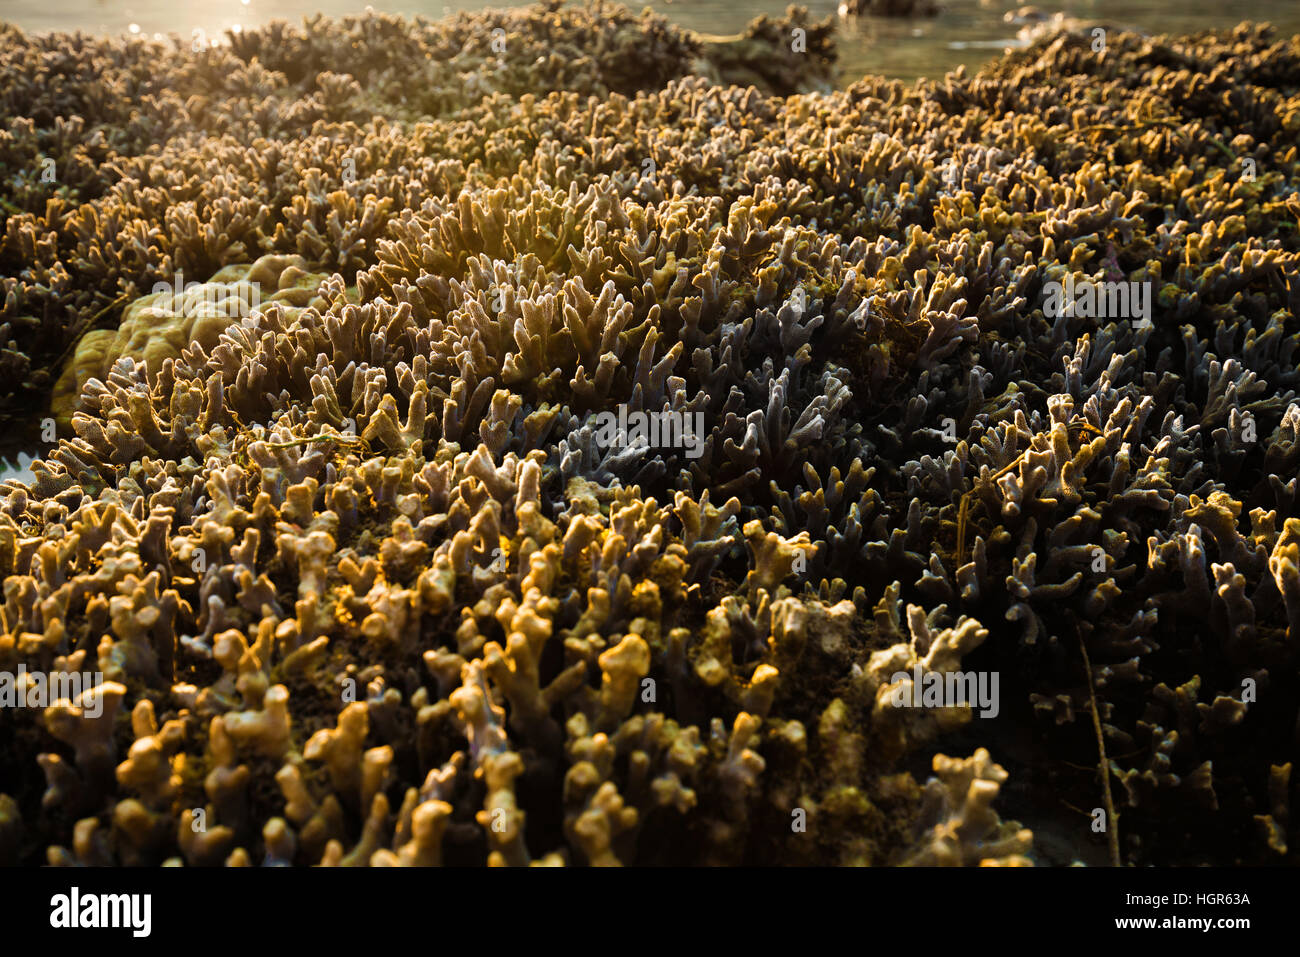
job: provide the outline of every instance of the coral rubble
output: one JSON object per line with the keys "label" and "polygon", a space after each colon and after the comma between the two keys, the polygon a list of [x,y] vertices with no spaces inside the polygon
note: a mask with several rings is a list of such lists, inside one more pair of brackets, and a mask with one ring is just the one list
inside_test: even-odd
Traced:
{"label": "coral rubble", "polygon": [[[1031,830],[1007,818],[1046,805],[1087,845],[1109,786],[1125,864],[1294,862],[1299,836],[1290,809],[1300,701],[1300,407],[1296,317],[1300,42],[1254,27],[1176,39],[1060,34],[984,69],[910,87],[873,77],[829,93],[830,30],[796,9],[725,44],[613,6],[545,6],[424,21],[377,15],[251,29],[199,52],[179,41],[34,36],[0,26],[3,301],[0,379],[14,403],[52,395],[61,433],[27,483],[0,485],[0,672],[18,676],[0,716],[0,863],[333,866],[769,863],[1016,865],[1037,862]],[[1044,305],[1066,279],[1151,284],[1150,322]],[[917,674],[999,673],[1001,708],[920,699]],[[605,434],[607,417],[657,426],[634,437]]]}

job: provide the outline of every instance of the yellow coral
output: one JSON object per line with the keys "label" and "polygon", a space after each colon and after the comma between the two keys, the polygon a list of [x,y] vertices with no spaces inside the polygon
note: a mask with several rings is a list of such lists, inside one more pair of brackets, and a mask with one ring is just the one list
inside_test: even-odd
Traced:
{"label": "yellow coral", "polygon": [[129,356],[144,365],[155,376],[167,359],[178,359],[183,351],[194,343],[211,352],[224,330],[262,304],[274,302],[291,311],[325,305],[317,291],[326,274],[309,272],[307,261],[296,255],[265,255],[253,263],[226,266],[203,283],[182,283],[179,273],[174,284],[158,283],[153,292],[126,305],[118,330],[92,330],[84,335],[53,389],[51,408],[59,425],[66,430],[84,385],[92,378],[105,379],[118,359]]}

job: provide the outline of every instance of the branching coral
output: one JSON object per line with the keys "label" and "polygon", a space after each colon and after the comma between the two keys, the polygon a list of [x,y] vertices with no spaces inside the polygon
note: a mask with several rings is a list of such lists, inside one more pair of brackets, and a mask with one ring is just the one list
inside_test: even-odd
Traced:
{"label": "branching coral", "polygon": [[[0,709],[6,794],[0,795],[0,861],[78,863],[334,865],[734,863],[1019,864],[1036,860],[1029,831],[1001,819],[1027,810],[1004,728],[1014,723],[1076,793],[1099,794],[1097,734],[1103,735],[1127,863],[1233,863],[1288,859],[1299,845],[1289,807],[1300,611],[1295,218],[1300,46],[1256,28],[1159,42],[1116,32],[1103,55],[1068,33],[964,75],[910,87],[874,78],[817,95],[831,57],[828,29],[799,12],[757,24],[724,51],[651,15],[549,6],[411,23],[380,15],[250,29],[205,52],[149,41],[56,40],[3,29],[0,162],[22,171],[53,155],[62,193],[22,174],[4,185],[0,379],[53,393],[62,431],[27,483],[0,487],[0,672],[94,681],[41,707]],[[1047,309],[1048,286],[1066,281],[1151,283],[1151,323]],[[919,690],[997,673],[1002,702],[929,701]],[[153,292],[180,273],[198,285]]]}

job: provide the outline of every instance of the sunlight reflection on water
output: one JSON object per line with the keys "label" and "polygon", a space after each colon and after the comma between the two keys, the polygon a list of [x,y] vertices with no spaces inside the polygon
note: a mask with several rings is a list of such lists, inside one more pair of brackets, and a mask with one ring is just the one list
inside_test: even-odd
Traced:
{"label": "sunlight reflection on water", "polygon": [[[28,30],[81,30],[98,33],[176,33],[188,37],[196,29],[213,38],[234,27],[246,28],[279,18],[295,21],[317,11],[333,17],[363,12],[368,6],[394,13],[438,18],[452,13],[490,6],[471,0],[283,0],[0,0],[0,16]],[[1025,45],[1017,35],[1023,24],[1005,22],[1004,16],[1022,6],[1013,0],[947,0],[946,9],[935,18],[910,20],[867,17],[837,17],[841,76],[846,83],[868,72],[908,80],[923,76],[936,78],[964,63],[971,71],[1005,49]],[[1152,33],[1187,33],[1236,25],[1244,10],[1218,0],[1073,0],[1040,5],[1044,14],[1062,13],[1077,19],[1135,28]],[[648,6],[676,22],[699,31],[718,34],[738,33],[754,15],[782,15],[790,0],[651,0]],[[1294,0],[1254,0],[1247,11],[1252,19],[1271,22],[1287,33],[1300,32],[1300,5]],[[806,0],[805,4],[817,17],[835,16],[840,0]],[[641,9],[644,0],[629,0],[630,8]],[[525,4],[507,2],[490,4],[501,8]]]}

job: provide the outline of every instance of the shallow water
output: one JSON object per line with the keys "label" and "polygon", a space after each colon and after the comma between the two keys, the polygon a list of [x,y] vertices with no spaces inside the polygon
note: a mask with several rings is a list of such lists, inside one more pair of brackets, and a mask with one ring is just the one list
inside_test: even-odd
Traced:
{"label": "shallow water", "polygon": [[0,457],[0,482],[13,481],[29,484],[36,478],[30,467],[37,457],[24,450],[20,450],[10,456]]}
{"label": "shallow water", "polygon": [[[947,0],[945,11],[931,19],[839,18],[838,38],[842,81],[849,82],[868,72],[906,80],[940,76],[964,63],[970,71],[1008,48],[1022,45],[1017,25],[1004,22],[1004,14],[1023,5],[1011,0]],[[230,28],[253,26],[278,17],[295,21],[317,11],[333,16],[363,12],[368,0],[0,0],[0,17],[29,30],[82,30],[99,33],[179,33],[188,37],[198,28],[211,38]],[[1246,7],[1215,0],[1077,0],[1039,4],[1040,11],[1156,33],[1184,33],[1236,25],[1243,17],[1273,23],[1288,33],[1300,32],[1300,4],[1293,0],[1256,0]],[[738,33],[753,16],[782,14],[790,0],[651,0],[629,0],[633,10],[647,5],[674,21],[698,31],[719,34]],[[369,0],[369,5],[388,12],[437,18],[456,11],[525,4],[504,2],[486,4],[472,0]],[[819,17],[836,14],[840,0],[804,0],[804,4]]]}

